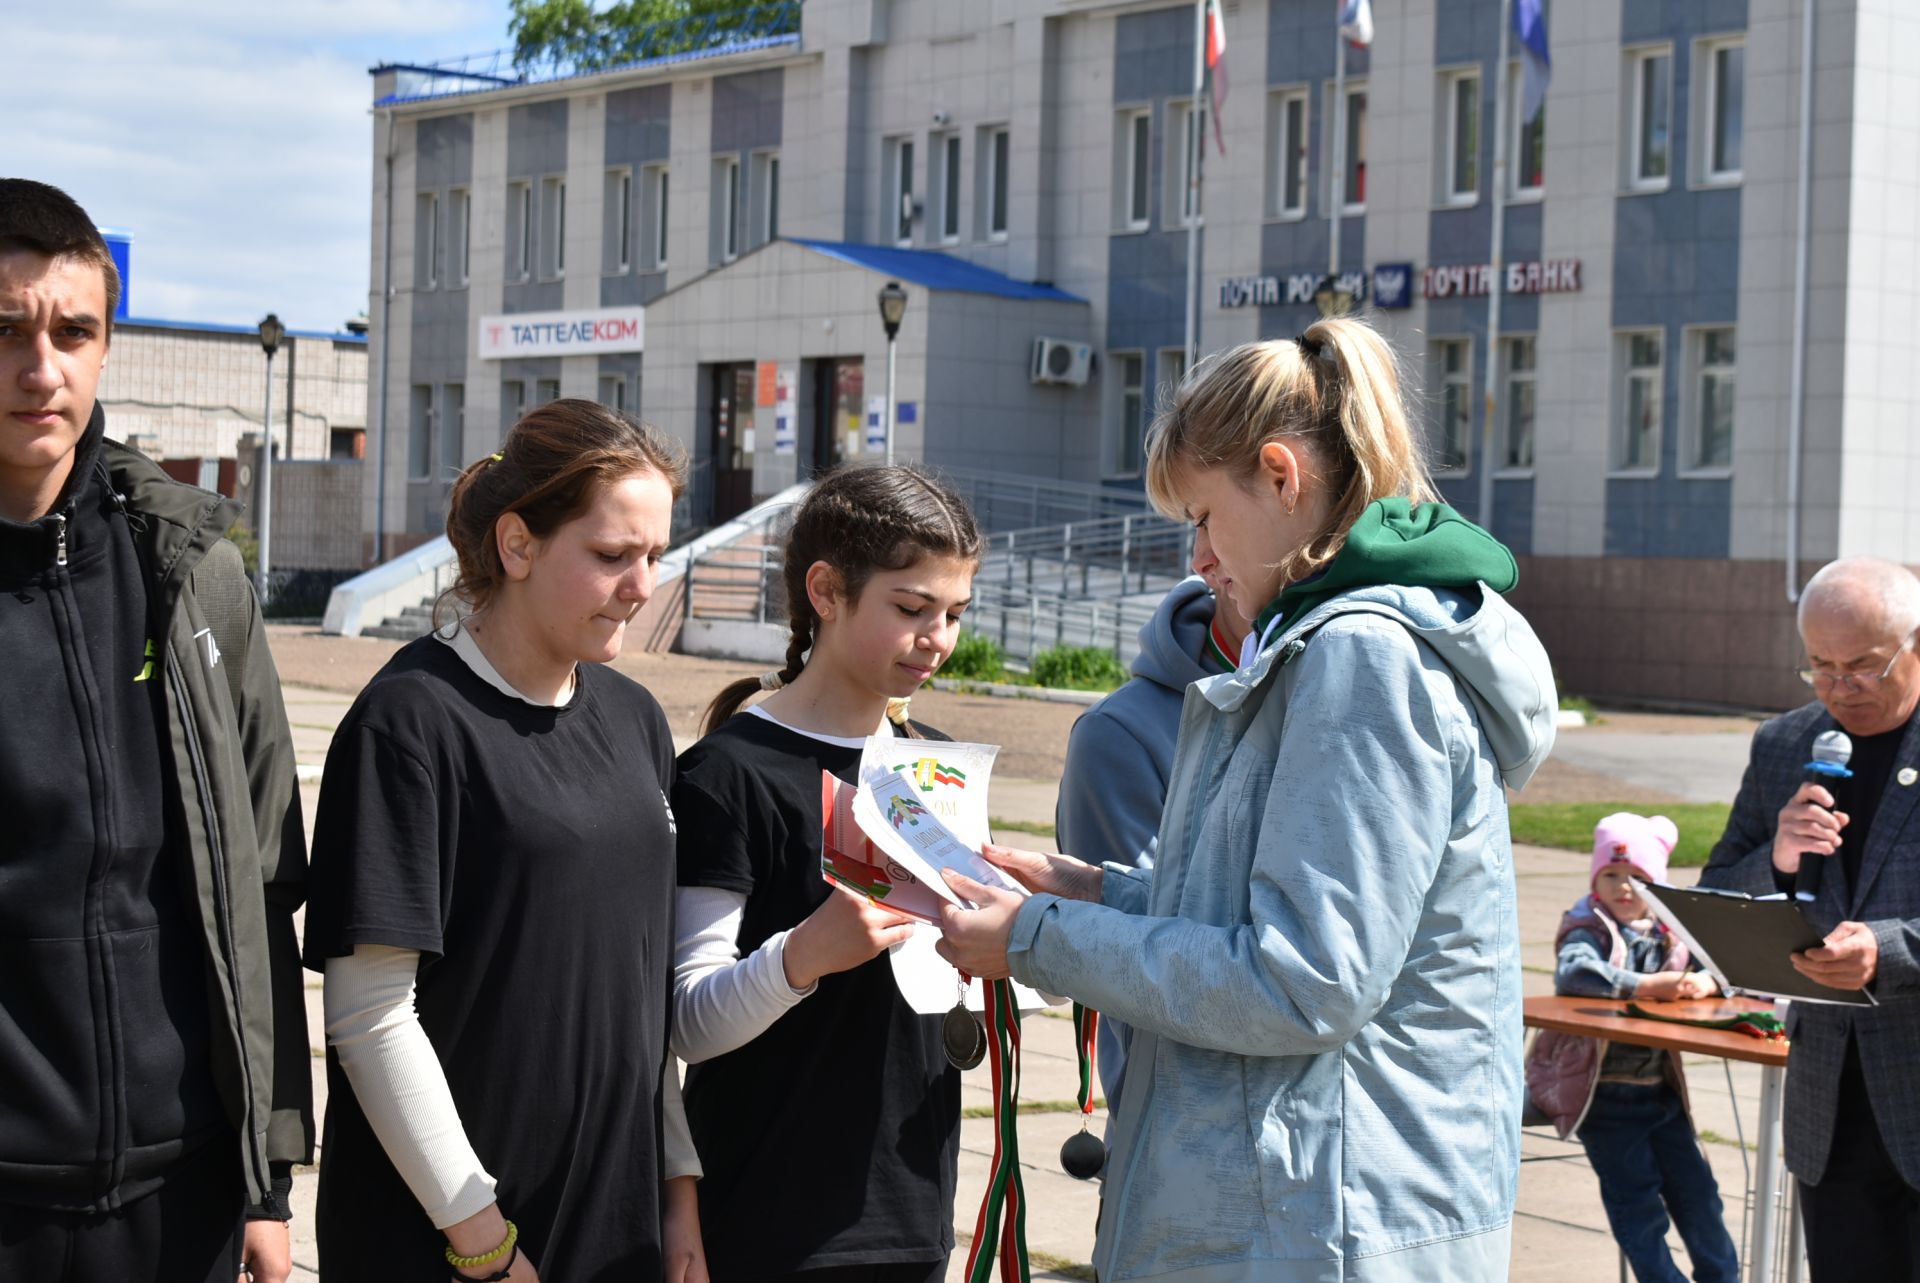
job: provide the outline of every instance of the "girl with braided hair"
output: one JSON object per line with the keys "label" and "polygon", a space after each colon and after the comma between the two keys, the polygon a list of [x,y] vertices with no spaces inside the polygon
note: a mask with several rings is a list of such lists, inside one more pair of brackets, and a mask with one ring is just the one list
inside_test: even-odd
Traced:
{"label": "girl with braided hair", "polygon": [[[705,1173],[700,1200],[710,1267],[717,1283],[769,1279],[917,1283],[944,1278],[952,1231],[959,1124],[959,1077],[942,1052],[941,1018],[916,1014],[899,994],[884,951],[910,934],[912,924],[822,880],[822,771],[854,782],[866,737],[948,738],[907,718],[906,702],[952,652],[984,542],[960,498],[913,467],[844,468],[819,480],[796,514],[784,553],[791,642],[782,669],[728,685],[709,707],[705,738],[681,756],[672,798],[678,825],[679,878],[674,981],[674,1050],[687,1061],[686,1110]],[[743,703],[764,690],[770,697],[742,711]]]}

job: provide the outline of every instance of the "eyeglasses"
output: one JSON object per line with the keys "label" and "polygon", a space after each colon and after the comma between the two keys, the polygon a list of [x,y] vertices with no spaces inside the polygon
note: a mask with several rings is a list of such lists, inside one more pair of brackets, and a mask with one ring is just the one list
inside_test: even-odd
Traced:
{"label": "eyeglasses", "polygon": [[1817,689],[1841,685],[1855,692],[1876,690],[1886,680],[1895,664],[1914,639],[1915,633],[1911,632],[1904,637],[1885,667],[1879,674],[1863,674],[1837,673],[1809,668],[1795,670],[1804,683]]}

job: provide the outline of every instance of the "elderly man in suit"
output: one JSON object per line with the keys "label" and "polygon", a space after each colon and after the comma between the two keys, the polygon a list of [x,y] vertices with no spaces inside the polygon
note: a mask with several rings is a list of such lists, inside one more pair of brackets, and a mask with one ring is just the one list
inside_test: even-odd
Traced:
{"label": "elderly man in suit", "polygon": [[[1829,563],[1810,580],[1799,604],[1798,627],[1811,666],[1801,672],[1818,699],[1761,726],[1725,833],[1714,849],[1700,884],[1759,895],[1791,890],[1802,860],[1827,859],[1809,918],[1827,934],[1824,945],[1794,956],[1794,966],[1814,981],[1839,989],[1867,988],[1880,1003],[1873,1008],[1796,1003],[1792,1015],[1785,1123],[1787,1163],[1798,1179],[1813,1283],[1920,1280],[1920,985],[1920,729],[1919,580],[1901,566],[1867,557]],[[1851,776],[1828,789],[1802,780],[1815,736],[1837,726],[1852,739]]]}

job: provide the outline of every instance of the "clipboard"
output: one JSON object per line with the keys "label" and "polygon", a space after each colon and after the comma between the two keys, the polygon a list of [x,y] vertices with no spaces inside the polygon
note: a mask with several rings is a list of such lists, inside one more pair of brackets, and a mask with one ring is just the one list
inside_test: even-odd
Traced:
{"label": "clipboard", "polygon": [[1714,976],[1724,991],[1759,997],[1855,1006],[1876,1006],[1878,1001],[1865,990],[1838,990],[1816,983],[1793,968],[1789,954],[1822,945],[1824,937],[1808,923],[1794,902],[1785,898],[1753,898],[1737,892],[1643,884],[1638,888],[1661,922],[1665,923]]}

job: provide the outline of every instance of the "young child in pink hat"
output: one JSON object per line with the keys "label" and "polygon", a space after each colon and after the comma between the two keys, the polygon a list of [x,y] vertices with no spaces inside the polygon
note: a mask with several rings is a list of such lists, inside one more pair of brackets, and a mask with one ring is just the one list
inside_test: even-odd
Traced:
{"label": "young child in pink hat", "polygon": [[[1680,1060],[1663,1050],[1545,1031],[1536,1039],[1525,1060],[1528,1095],[1554,1122],[1561,1137],[1577,1134],[1595,1171],[1609,1224],[1639,1283],[1686,1283],[1665,1242],[1670,1219],[1688,1249],[1697,1283],[1737,1283],[1739,1259],[1725,1225],[1717,1183],[1696,1140]],[[1663,883],[1678,832],[1670,818],[1621,812],[1608,816],[1596,827],[1589,892],[1564,915],[1557,938],[1557,994],[1658,1001],[1709,996],[1718,990],[1713,977],[1692,967],[1686,947],[1658,923],[1638,889],[1640,882]]]}

